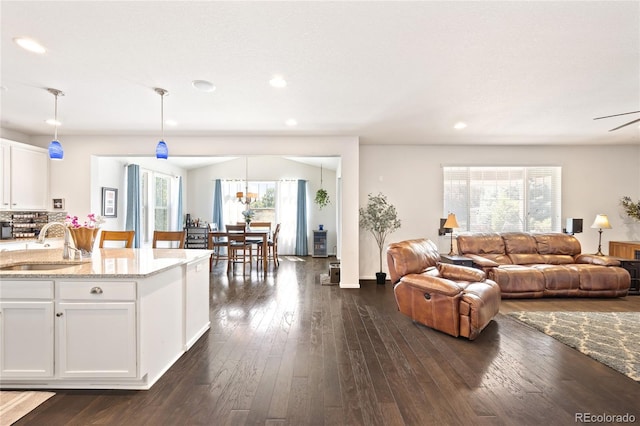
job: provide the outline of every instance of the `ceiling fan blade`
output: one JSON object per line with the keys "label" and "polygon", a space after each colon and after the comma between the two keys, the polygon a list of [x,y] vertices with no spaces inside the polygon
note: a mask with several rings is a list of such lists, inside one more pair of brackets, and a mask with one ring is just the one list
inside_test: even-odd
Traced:
{"label": "ceiling fan blade", "polygon": [[640,118],[636,119],[627,123],[617,127],[613,129],[609,130],[609,132],[614,131],[627,126],[635,123],[640,122]]}
{"label": "ceiling fan blade", "polygon": [[599,117],[594,118],[594,120],[602,119],[607,118],[615,117],[625,115],[640,113],[640,111],[634,111],[630,112],[611,115]]}

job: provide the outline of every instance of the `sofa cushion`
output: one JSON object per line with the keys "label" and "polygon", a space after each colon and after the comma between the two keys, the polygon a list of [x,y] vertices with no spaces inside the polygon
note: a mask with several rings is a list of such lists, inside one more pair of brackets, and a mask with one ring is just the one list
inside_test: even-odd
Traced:
{"label": "sofa cushion", "polygon": [[531,234],[519,232],[509,232],[501,234],[505,245],[505,252],[508,254],[537,254],[537,244],[535,239]]}
{"label": "sofa cushion", "polygon": [[576,270],[566,266],[560,265],[546,265],[542,264],[531,266],[535,269],[541,271],[544,277],[545,286],[545,290],[551,291],[551,292],[559,290],[573,290],[577,292],[580,286],[580,275]]}
{"label": "sofa cushion", "polygon": [[467,253],[483,255],[489,254],[500,255],[505,255],[505,250],[504,241],[500,235],[496,233],[481,233],[477,234],[461,234],[457,236],[458,251],[462,255]]}
{"label": "sofa cushion", "polygon": [[558,255],[546,254],[541,257],[545,260],[541,263],[556,265],[571,264],[575,263],[574,257],[567,255]]}
{"label": "sofa cushion", "polygon": [[624,268],[587,264],[575,264],[566,267],[576,270],[580,276],[580,290],[593,291],[613,291],[617,290],[624,291],[628,289],[630,280],[628,272]]}
{"label": "sofa cushion", "polygon": [[580,254],[575,259],[575,263],[584,264],[589,264],[605,266],[619,266],[620,264],[619,259],[613,257],[607,256],[601,256],[590,254]]}
{"label": "sofa cushion", "polygon": [[523,253],[521,254],[517,253],[513,253],[508,255],[512,263],[518,265],[525,265],[540,264],[545,263],[544,258],[540,255],[536,253]]}
{"label": "sofa cushion", "polygon": [[544,289],[544,277],[541,271],[527,266],[517,265],[502,265],[489,271],[489,278],[498,284],[503,295],[511,293],[528,293],[528,297],[542,297]]}
{"label": "sofa cushion", "polygon": [[544,233],[542,234],[532,234],[537,244],[537,252],[542,255],[567,255],[572,257],[581,253],[581,247],[579,241],[574,236],[570,235],[555,233]]}
{"label": "sofa cushion", "polygon": [[444,278],[455,281],[459,281],[480,282],[486,280],[486,274],[482,270],[451,264],[442,263],[438,263],[437,266],[441,276]]}

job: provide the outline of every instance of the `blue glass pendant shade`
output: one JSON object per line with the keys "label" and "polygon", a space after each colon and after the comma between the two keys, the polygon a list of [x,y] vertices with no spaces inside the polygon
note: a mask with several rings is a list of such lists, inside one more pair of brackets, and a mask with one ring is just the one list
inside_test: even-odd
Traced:
{"label": "blue glass pendant shade", "polygon": [[156,150],[156,157],[159,159],[167,159],[168,157],[168,148],[164,140],[160,140],[157,145]]}
{"label": "blue glass pendant shade", "polygon": [[58,140],[54,140],[50,142],[48,149],[50,159],[55,160],[62,160],[64,154],[63,149],[61,145]]}

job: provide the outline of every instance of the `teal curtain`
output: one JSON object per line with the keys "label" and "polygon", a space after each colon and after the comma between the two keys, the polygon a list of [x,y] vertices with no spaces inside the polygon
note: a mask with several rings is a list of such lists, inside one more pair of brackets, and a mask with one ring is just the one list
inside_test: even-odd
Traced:
{"label": "teal curtain", "polygon": [[222,193],[221,180],[216,178],[214,188],[213,211],[212,223],[216,224],[218,230],[224,230],[223,206],[222,197]]}
{"label": "teal curtain", "polygon": [[178,196],[177,221],[176,230],[181,231],[184,225],[183,214],[183,189],[182,176],[179,176],[178,181]]}
{"label": "teal curtain", "polygon": [[306,180],[298,180],[297,207],[296,234],[295,254],[299,256],[304,256],[308,255],[307,226],[306,195]]}
{"label": "teal curtain", "polygon": [[140,248],[141,217],[141,203],[140,190],[141,186],[140,179],[140,165],[132,164],[127,166],[127,191],[126,226],[126,230],[135,230],[134,243],[134,248]]}

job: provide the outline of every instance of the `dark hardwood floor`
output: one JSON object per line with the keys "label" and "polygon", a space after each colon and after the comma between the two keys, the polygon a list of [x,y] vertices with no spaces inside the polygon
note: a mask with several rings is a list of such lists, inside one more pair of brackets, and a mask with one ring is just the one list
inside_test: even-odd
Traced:
{"label": "dark hardwood floor", "polygon": [[[273,425],[277,424],[398,425],[575,425],[575,413],[634,415],[640,421],[640,384],[543,334],[500,313],[475,342],[449,336],[413,323],[396,310],[391,285],[366,284],[358,290],[319,285],[319,274],[328,271],[329,260],[309,258],[296,262],[283,259],[278,270],[265,278],[234,276],[228,278],[221,262],[211,274],[211,330],[148,391],[57,391],[56,395],[19,421],[17,425]],[[524,310],[567,310],[640,311],[640,295],[620,299],[602,300],[568,299],[503,301],[501,312]]]}

